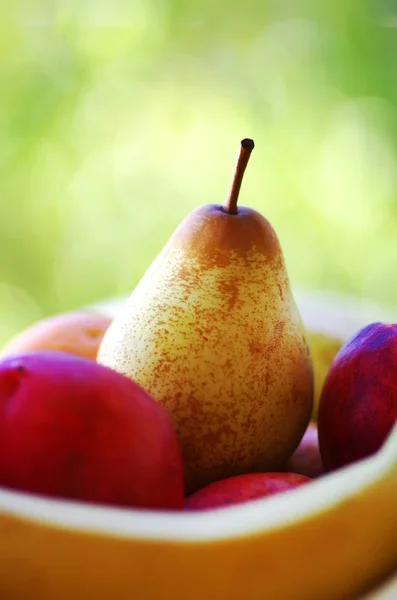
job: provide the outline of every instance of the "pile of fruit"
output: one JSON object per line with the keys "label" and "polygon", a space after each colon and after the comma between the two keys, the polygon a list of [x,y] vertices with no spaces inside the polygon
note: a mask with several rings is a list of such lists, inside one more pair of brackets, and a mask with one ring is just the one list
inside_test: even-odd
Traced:
{"label": "pile of fruit", "polygon": [[[391,434],[397,417],[397,324],[371,323],[344,343],[329,339],[327,361],[317,347],[324,342],[305,330],[291,291],[279,241],[269,222],[256,211],[236,205],[243,176],[254,143],[246,138],[241,143],[232,182],[224,205],[206,205],[192,212],[178,228],[114,319],[92,311],[62,314],[41,321],[20,334],[3,349],[0,359],[0,487],[27,493],[99,505],[190,513],[250,502],[269,495],[284,494],[297,487],[313,485],[313,479],[323,479],[325,487],[318,488],[320,513],[325,494],[335,494],[335,506],[343,509],[342,497],[355,498],[360,512],[363,489],[373,502],[375,481],[370,481],[372,462],[362,460],[382,454],[381,493],[396,493],[396,442]],[[343,467],[361,461],[363,469],[349,485]],[[397,555],[397,543],[389,542],[396,555],[383,559],[388,568]]]}

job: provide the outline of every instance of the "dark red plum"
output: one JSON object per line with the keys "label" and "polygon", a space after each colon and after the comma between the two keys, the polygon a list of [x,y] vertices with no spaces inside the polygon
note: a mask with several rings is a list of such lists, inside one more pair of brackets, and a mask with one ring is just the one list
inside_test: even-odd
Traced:
{"label": "dark red plum", "polygon": [[337,353],[325,380],[320,398],[318,420],[319,445],[324,466],[327,471],[339,468],[367,457],[378,451],[386,439],[397,419],[397,325],[393,324],[374,323],[367,326],[354,335]]}

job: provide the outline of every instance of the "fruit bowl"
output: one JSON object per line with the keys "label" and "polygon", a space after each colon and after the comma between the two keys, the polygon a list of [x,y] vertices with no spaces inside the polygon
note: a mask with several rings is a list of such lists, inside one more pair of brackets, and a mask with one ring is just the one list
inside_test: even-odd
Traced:
{"label": "fruit bowl", "polygon": [[[0,597],[5,599],[76,600],[96,599],[139,600],[216,598],[220,600],[277,598],[311,600],[360,598],[369,599],[397,598],[397,580],[392,570],[397,563],[395,532],[391,525],[397,492],[397,470],[395,466],[397,435],[396,429],[385,446],[377,455],[279,497],[267,498],[242,505],[201,513],[117,509],[56,500],[0,489]],[[312,328],[346,338],[359,328],[374,320],[393,320],[393,312],[335,295],[299,292],[295,294],[305,323]],[[113,316],[125,299],[118,298],[91,307]]]}

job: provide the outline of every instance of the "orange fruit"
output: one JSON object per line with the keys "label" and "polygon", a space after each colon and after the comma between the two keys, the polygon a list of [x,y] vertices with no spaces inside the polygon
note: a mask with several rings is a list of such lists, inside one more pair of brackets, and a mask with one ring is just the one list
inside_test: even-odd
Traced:
{"label": "orange fruit", "polygon": [[102,314],[88,311],[79,311],[58,314],[44,319],[33,324],[13,338],[0,352],[1,356],[30,351],[43,350],[61,351],[89,359],[96,360],[99,347],[105,332],[113,319]]}

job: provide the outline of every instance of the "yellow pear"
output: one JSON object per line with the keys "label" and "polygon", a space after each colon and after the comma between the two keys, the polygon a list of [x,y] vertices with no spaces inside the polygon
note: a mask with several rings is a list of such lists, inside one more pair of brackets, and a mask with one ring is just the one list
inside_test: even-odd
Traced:
{"label": "yellow pear", "polygon": [[292,295],[279,241],[270,223],[255,210],[236,206],[245,167],[255,143],[246,138],[241,144],[233,179],[224,205],[210,204],[196,209],[182,222],[137,286],[108,330],[99,349],[98,361],[130,377],[144,388],[167,410],[175,425],[184,458],[187,493],[191,492],[219,478],[256,470],[274,470],[287,459],[299,443],[311,416],[313,399],[313,376],[311,359],[299,313]]}

